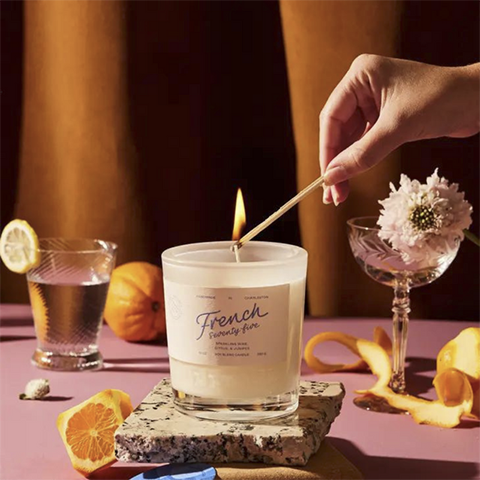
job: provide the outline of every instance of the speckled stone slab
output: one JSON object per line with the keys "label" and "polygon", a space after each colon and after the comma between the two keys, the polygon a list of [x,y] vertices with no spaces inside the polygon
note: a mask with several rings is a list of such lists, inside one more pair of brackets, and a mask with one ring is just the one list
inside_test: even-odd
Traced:
{"label": "speckled stone slab", "polygon": [[254,462],[283,465],[305,465],[313,454],[317,452],[333,421],[339,415],[345,391],[342,383],[308,382],[301,382],[300,389],[299,407],[295,414],[269,422],[247,423],[231,423],[197,419],[178,412],[174,407],[170,383],[168,379],[161,381],[118,429],[115,435],[116,456],[119,460],[127,462],[176,463],[198,462],[203,463]]}

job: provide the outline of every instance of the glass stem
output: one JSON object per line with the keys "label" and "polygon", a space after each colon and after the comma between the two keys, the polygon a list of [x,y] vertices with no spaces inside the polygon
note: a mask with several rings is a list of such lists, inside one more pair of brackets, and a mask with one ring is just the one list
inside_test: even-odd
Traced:
{"label": "glass stem", "polygon": [[390,388],[396,393],[404,393],[406,388],[405,377],[405,364],[409,319],[408,315],[410,311],[409,282],[407,278],[398,279],[394,288],[394,295],[392,311],[393,311],[393,372],[390,384]]}

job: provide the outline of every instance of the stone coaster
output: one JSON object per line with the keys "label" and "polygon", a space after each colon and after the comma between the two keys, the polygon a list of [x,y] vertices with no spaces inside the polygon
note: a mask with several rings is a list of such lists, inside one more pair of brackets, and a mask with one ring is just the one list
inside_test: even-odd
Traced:
{"label": "stone coaster", "polygon": [[170,381],[166,379],[161,381],[118,429],[115,434],[116,458],[126,462],[174,463],[192,463],[260,462],[269,464],[288,465],[305,465],[311,456],[317,452],[333,421],[339,415],[343,398],[345,394],[343,384],[336,382],[331,383],[310,381],[301,381],[300,386],[299,408],[294,414],[287,417],[264,422],[243,423],[203,420],[179,413],[174,407]]}

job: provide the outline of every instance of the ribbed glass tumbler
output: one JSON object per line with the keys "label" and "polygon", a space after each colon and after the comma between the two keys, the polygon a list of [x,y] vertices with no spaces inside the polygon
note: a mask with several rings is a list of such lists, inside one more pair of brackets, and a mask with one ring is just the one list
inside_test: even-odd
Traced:
{"label": "ribbed glass tumbler", "polygon": [[44,369],[73,371],[97,369],[102,368],[103,360],[98,348],[99,333],[101,328],[104,308],[111,275],[115,262],[117,246],[112,243],[100,240],[78,239],[46,238],[40,240],[39,254],[41,263],[27,272],[28,287],[33,314],[37,341],[37,347],[32,358],[32,363],[36,366]]}

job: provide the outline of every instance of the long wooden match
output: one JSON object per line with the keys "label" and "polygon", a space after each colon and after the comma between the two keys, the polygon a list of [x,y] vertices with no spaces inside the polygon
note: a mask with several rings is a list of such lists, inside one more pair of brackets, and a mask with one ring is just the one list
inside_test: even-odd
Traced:
{"label": "long wooden match", "polygon": [[238,253],[238,249],[242,247],[246,242],[251,240],[281,216],[311,193],[324,184],[323,176],[321,176],[314,181],[286,203],[261,223],[238,240],[233,247]]}

